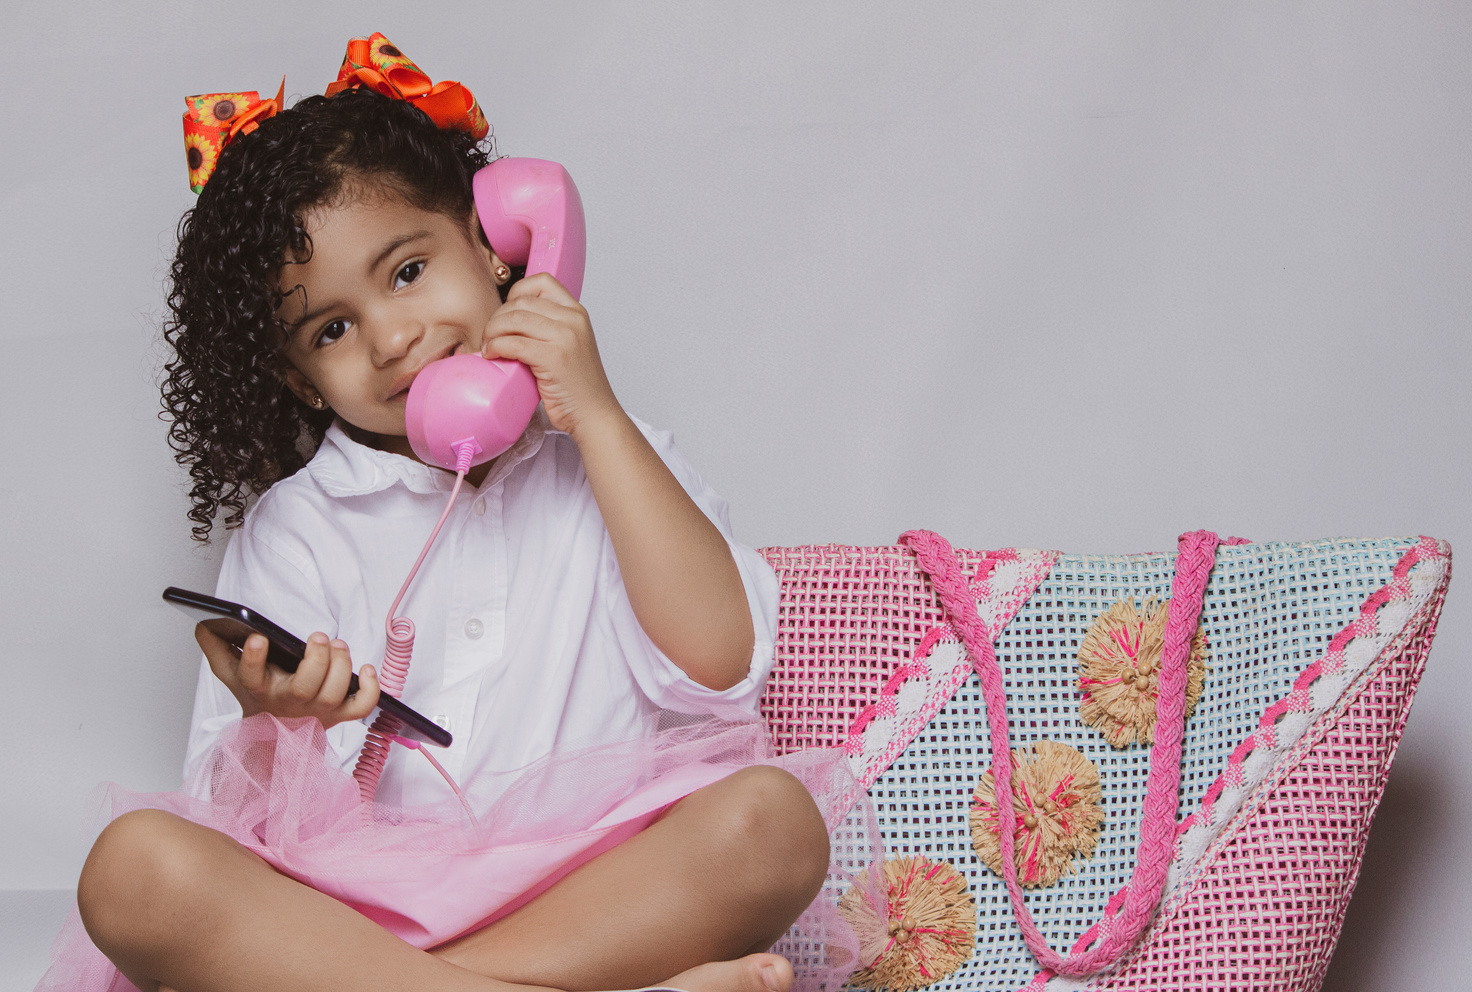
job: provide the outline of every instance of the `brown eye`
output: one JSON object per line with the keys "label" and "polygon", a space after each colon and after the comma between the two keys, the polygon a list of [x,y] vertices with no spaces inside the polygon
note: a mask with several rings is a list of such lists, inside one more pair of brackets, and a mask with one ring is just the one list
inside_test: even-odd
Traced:
{"label": "brown eye", "polygon": [[318,344],[330,343],[340,339],[347,331],[347,322],[342,320],[335,320],[324,326],[318,334]]}
{"label": "brown eye", "polygon": [[398,289],[413,283],[420,277],[424,268],[424,262],[416,260],[407,263],[399,269],[395,275],[394,288]]}

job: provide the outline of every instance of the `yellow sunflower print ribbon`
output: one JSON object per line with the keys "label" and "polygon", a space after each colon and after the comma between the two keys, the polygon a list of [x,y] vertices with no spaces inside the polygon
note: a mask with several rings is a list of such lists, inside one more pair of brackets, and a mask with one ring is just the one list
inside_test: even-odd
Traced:
{"label": "yellow sunflower print ribbon", "polygon": [[279,112],[283,108],[284,78],[275,98],[262,100],[257,91],[207,94],[186,97],[186,111],[182,117],[190,186],[195,193],[200,192],[214,171],[220,152],[238,134],[251,132],[264,120]]}

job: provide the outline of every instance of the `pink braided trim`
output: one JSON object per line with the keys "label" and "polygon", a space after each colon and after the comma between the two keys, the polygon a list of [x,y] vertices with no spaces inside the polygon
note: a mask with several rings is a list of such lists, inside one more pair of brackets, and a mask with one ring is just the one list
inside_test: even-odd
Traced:
{"label": "pink braided trim", "polygon": [[1106,917],[1103,939],[1093,948],[1064,957],[1054,952],[1031,919],[1018,883],[1014,854],[1015,811],[1012,804],[1010,747],[1005,686],[988,631],[981,622],[951,546],[943,537],[927,531],[911,531],[901,536],[900,543],[910,548],[929,577],[954,627],[958,628],[982,685],[990,731],[1003,877],[1023,939],[1042,966],[1055,974],[1086,975],[1109,966],[1122,955],[1148,925],[1160,900],[1174,851],[1189,648],[1199,620],[1205,590],[1219,540],[1213,532],[1200,531],[1181,535],[1164,639],[1155,735],[1139,832],[1136,869],[1113,918]]}
{"label": "pink braided trim", "polygon": [[[1355,639],[1376,637],[1379,633],[1379,610],[1388,603],[1411,598],[1413,593],[1408,573],[1420,563],[1450,558],[1448,545],[1424,535],[1396,562],[1391,581],[1364,600],[1357,618],[1346,624],[1332,640],[1322,656],[1303,669],[1287,695],[1265,710],[1257,728],[1232,752],[1226,768],[1206,791],[1197,810],[1183,819],[1176,829],[1177,837],[1212,822],[1216,803],[1225,789],[1246,782],[1245,763],[1257,749],[1277,747],[1277,723],[1287,713],[1307,713],[1312,709],[1311,688],[1324,674],[1336,674],[1344,668],[1346,650]],[[1134,879],[1111,897],[1100,920],[1081,935],[1071,950],[1077,954],[1110,931]],[[1291,753],[1279,762],[1278,778],[1294,767],[1322,734],[1302,734]],[[1040,992],[1056,972],[1045,967],[1020,992]],[[1228,839],[1225,831],[1197,861],[1205,864]],[[1188,896],[1190,887],[1184,886],[1171,897],[1172,905]],[[1256,792],[1265,792],[1274,783],[1265,779]],[[1373,666],[1360,676],[1361,682],[1373,676]],[[1235,813],[1240,820],[1249,810],[1245,805]],[[1162,915],[1169,907],[1161,906]]]}
{"label": "pink braided trim", "polygon": [[[964,656],[949,672],[935,673],[927,660],[939,642],[961,639],[951,624],[942,622],[926,632],[907,663],[895,669],[882,687],[880,697],[857,715],[843,743],[860,789],[867,791],[971,675],[972,665]],[[1059,553],[1007,548],[987,553],[970,579],[965,581],[971,598],[988,613],[992,635],[1000,633],[1048,576]],[[931,680],[921,705],[909,710],[902,705],[899,692],[909,683]],[[897,727],[875,725],[876,719],[900,716],[904,721]],[[1005,564],[1016,566],[1005,578],[996,574],[998,566]]]}

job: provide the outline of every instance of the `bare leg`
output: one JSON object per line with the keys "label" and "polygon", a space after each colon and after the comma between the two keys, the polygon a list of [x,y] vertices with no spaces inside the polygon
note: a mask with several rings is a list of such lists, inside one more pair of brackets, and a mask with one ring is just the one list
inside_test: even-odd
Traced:
{"label": "bare leg", "polygon": [[[639,988],[685,971],[686,988],[700,983],[700,963],[730,959],[772,945],[819,892],[830,860],[826,828],[807,790],[793,776],[772,767],[755,765],[687,797],[646,830],[580,868],[519,911],[479,931],[435,949],[432,953],[467,969],[511,981],[573,989]],[[762,963],[749,958],[744,966],[759,971]],[[791,969],[783,969],[781,976],[784,988]]]}
{"label": "bare leg", "polygon": [[84,867],[77,900],[92,941],[144,992],[218,992],[355,988],[510,992],[528,985],[613,989],[665,983],[696,992],[783,992],[791,982],[791,966],[774,955],[754,954],[728,962],[750,948],[769,946],[816,894],[827,864],[827,835],[811,799],[796,780],[770,768],[747,769],[682,801],[653,827],[573,873],[515,915],[431,954],[417,950],[347,907],[281,874],[228,837],[163,812],[146,810],[122,816],[103,832]]}
{"label": "bare leg", "polygon": [[511,992],[519,988],[463,969],[418,950],[337,901],[276,872],[257,856],[222,834],[160,811],[144,810],[125,815],[109,825],[92,849],[79,882],[78,901],[85,925],[94,942],[142,992],[171,988],[193,992],[248,992],[324,989],[356,989],[463,992]]}

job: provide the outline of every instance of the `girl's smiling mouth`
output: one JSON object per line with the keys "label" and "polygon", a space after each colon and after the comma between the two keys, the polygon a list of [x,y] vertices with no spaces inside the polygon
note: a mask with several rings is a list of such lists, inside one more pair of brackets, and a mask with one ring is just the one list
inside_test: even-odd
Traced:
{"label": "girl's smiling mouth", "polygon": [[457,343],[443,349],[411,372],[404,373],[394,379],[390,385],[391,392],[386,398],[385,402],[396,403],[406,401],[408,392],[414,381],[423,369],[433,362],[461,352],[463,348],[462,344]]}

